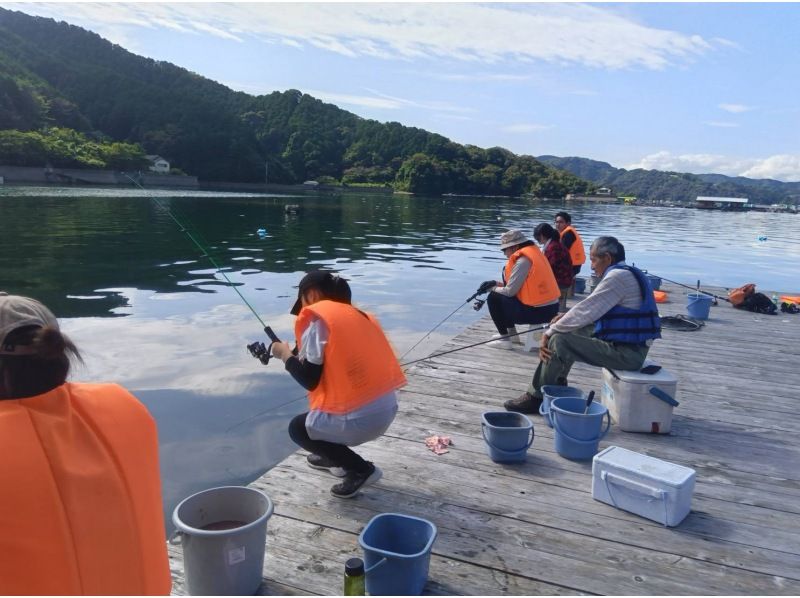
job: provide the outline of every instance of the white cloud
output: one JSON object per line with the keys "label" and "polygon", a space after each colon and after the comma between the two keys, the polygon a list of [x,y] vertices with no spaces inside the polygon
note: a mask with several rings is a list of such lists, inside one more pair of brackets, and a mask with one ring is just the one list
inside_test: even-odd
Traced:
{"label": "white cloud", "polygon": [[521,75],[498,73],[472,73],[470,74],[429,74],[430,77],[446,81],[467,82],[518,82],[531,80],[531,76],[527,75]]}
{"label": "white cloud", "polygon": [[717,154],[674,154],[668,151],[661,151],[644,157],[637,163],[625,166],[628,170],[638,168],[693,173],[698,174],[709,173],[722,174],[730,176],[743,176],[751,178],[770,178],[787,182],[800,182],[800,155],[781,154],[762,158],[738,158]]}
{"label": "white cloud", "polygon": [[553,126],[533,123],[518,123],[501,127],[502,131],[510,133],[529,133],[549,129]]}
{"label": "white cloud", "polygon": [[[228,32],[203,22],[193,21],[190,25],[199,31],[210,34],[214,36],[239,42],[243,41],[242,39]],[[176,28],[181,26],[179,24],[175,23]]]}
{"label": "white cloud", "polygon": [[769,178],[786,181],[796,182],[800,182],[800,155],[796,155],[780,154],[759,161],[752,167],[742,173],[742,176],[754,178]]}
{"label": "white cloud", "polygon": [[304,90],[304,92],[318,99],[337,104],[341,104],[383,109],[395,110],[403,107],[403,103],[395,100],[372,96],[361,96],[346,94],[342,94],[317,90]]}
{"label": "white cloud", "polygon": [[709,126],[723,128],[735,128],[740,126],[739,124],[734,122],[718,121],[708,121],[704,123]]}
{"label": "white cloud", "polygon": [[102,34],[111,27],[167,27],[176,31],[196,31],[238,41],[247,36],[271,39],[287,39],[351,57],[362,56],[408,60],[415,58],[439,58],[488,64],[510,59],[579,65],[609,69],[638,67],[657,69],[688,61],[723,44],[719,41],[707,41],[700,36],[647,26],[599,6],[573,3],[489,4],[455,3],[172,3],[31,3],[15,5],[28,13],[59,18],[89,28]]}
{"label": "white cloud", "polygon": [[725,111],[736,114],[745,112],[753,110],[754,108],[750,106],[739,104],[733,104],[723,103],[718,105],[719,108]]}

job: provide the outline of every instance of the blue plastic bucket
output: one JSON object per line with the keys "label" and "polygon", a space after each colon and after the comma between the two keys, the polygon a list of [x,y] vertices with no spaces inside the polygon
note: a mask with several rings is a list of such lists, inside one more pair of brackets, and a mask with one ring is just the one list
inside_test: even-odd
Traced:
{"label": "blue plastic bucket", "polygon": [[487,453],[491,460],[498,463],[520,462],[525,460],[527,451],[534,439],[534,431],[532,421],[521,413],[502,411],[504,412],[485,412],[482,416],[482,432],[486,445]]}
{"label": "blue plastic bucket", "polygon": [[688,293],[687,298],[687,313],[689,317],[702,320],[707,320],[709,317],[710,308],[714,297],[701,293]]}
{"label": "blue plastic bucket", "polygon": [[371,595],[420,595],[427,580],[432,546],[437,536],[437,527],[432,523],[424,519],[397,513],[383,513],[373,517],[359,535],[359,543],[364,552],[366,591]]}
{"label": "blue plastic bucket", "polygon": [[653,275],[645,274],[646,277],[650,283],[652,290],[660,290],[662,279],[659,277]]}
{"label": "blue plastic bucket", "polygon": [[539,409],[540,415],[544,416],[546,422],[549,427],[553,427],[552,423],[547,415],[549,411],[550,404],[553,399],[566,397],[571,398],[576,398],[585,400],[585,395],[583,391],[576,387],[553,385],[545,385],[540,388],[543,396],[543,401]]}
{"label": "blue plastic bucket", "polygon": [[586,279],[583,277],[575,277],[575,282],[574,293],[584,294],[586,287]]}
{"label": "blue plastic bucket", "polygon": [[[592,458],[598,449],[599,441],[608,433],[611,424],[610,415],[607,408],[602,404],[595,402],[590,404],[588,413],[583,413],[586,409],[586,400],[575,398],[557,398],[551,402],[548,417],[552,422],[555,431],[554,438],[555,449],[562,457],[579,460]],[[602,430],[603,418],[606,418],[606,426]]]}

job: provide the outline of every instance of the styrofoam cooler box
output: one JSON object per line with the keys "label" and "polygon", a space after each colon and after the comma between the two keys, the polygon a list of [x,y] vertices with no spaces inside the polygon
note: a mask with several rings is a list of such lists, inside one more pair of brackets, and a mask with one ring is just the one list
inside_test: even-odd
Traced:
{"label": "styrofoam cooler box", "polygon": [[592,476],[592,497],[597,500],[668,526],[677,526],[690,512],[696,474],[693,469],[615,446],[610,446],[593,457]]}
{"label": "styrofoam cooler box", "polygon": [[[644,432],[665,434],[670,432],[674,407],[679,404],[675,397],[677,390],[677,378],[664,368],[653,374],[644,374],[639,371],[613,370],[618,379],[608,370],[604,368],[601,401],[608,409],[612,419],[623,432]],[[651,361],[645,361],[644,366],[657,364]]]}

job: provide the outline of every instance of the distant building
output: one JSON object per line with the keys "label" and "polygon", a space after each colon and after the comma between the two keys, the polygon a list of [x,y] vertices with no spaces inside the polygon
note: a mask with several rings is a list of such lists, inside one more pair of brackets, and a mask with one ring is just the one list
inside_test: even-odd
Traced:
{"label": "distant building", "polygon": [[150,162],[149,170],[156,173],[161,174],[168,174],[170,171],[170,163],[159,155],[146,155],[146,157]]}
{"label": "distant building", "polygon": [[727,210],[740,209],[744,208],[748,201],[748,198],[722,197],[718,197],[698,196],[696,199],[696,207],[702,209],[723,209]]}
{"label": "distant building", "polygon": [[610,188],[604,187],[600,187],[602,188],[597,189],[595,195],[602,196],[610,196],[612,192]]}

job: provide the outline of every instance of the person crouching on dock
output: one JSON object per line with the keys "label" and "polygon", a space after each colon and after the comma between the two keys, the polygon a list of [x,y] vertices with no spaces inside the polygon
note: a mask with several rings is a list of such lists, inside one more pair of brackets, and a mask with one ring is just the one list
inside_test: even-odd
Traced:
{"label": "person crouching on dock", "polygon": [[365,460],[350,448],[378,438],[388,429],[397,412],[396,390],[406,384],[406,379],[390,344],[376,319],[351,305],[351,290],[346,280],[332,271],[315,271],[306,274],[299,284],[298,297],[290,313],[298,316],[295,324],[296,350],[292,351],[286,342],[273,342],[271,349],[273,355],[284,361],[286,370],[309,392],[310,411],[294,417],[289,426],[289,435],[295,443],[311,453],[306,457],[310,467],[327,470],[344,480],[331,488],[331,493],[338,498],[354,497],[361,488],[380,479],[382,472],[376,465]]}

